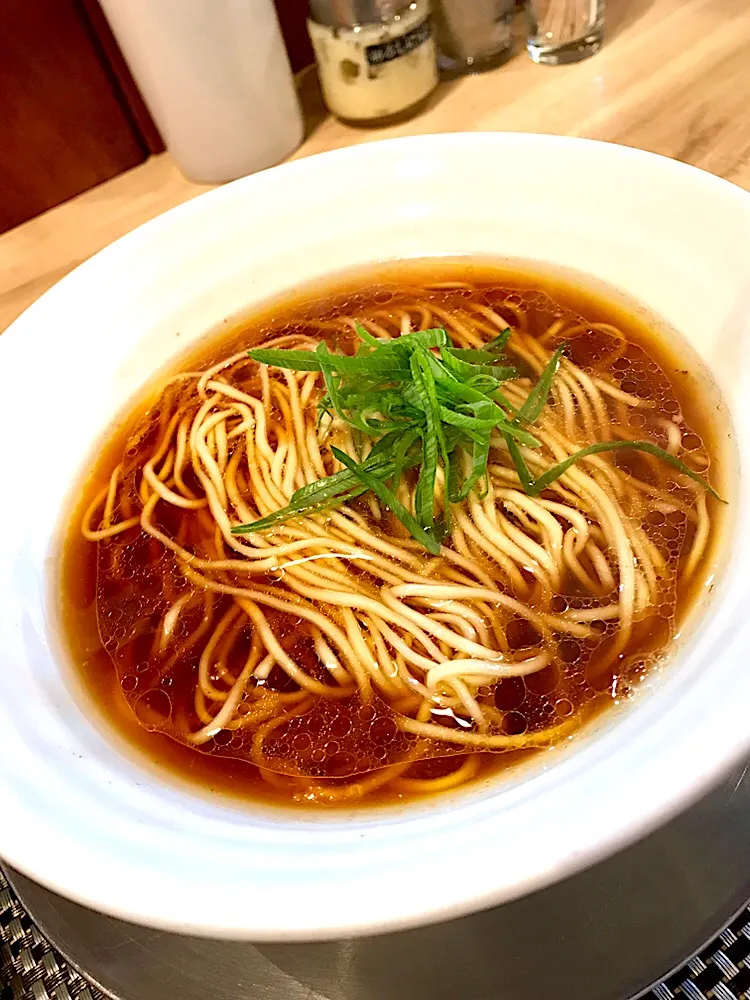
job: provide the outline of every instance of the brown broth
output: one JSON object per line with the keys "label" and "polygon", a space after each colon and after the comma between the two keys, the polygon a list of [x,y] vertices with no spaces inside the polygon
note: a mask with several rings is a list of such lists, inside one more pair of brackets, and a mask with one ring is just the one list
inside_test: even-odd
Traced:
{"label": "brown broth", "polygon": [[[558,313],[572,313],[590,322],[604,322],[620,328],[631,347],[614,366],[625,390],[667,399],[666,411],[679,406],[691,431],[701,438],[710,456],[723,454],[725,429],[699,399],[696,370],[679,362],[656,324],[643,312],[623,305],[613,296],[598,294],[569,276],[513,270],[490,261],[440,260],[383,265],[346,275],[287,297],[208,337],[168,373],[206,367],[219,358],[262,341],[270,324],[277,329],[282,319],[295,328],[305,328],[304,314],[321,316],[346,304],[349,314],[381,300],[386,308],[393,299],[387,289],[395,286],[413,289],[425,282],[469,281],[481,287],[490,302],[525,297],[539,288],[559,309],[540,299],[528,311],[531,332],[541,335]],[[240,759],[200,752],[161,733],[148,731],[138,723],[121,689],[110,655],[103,648],[96,617],[97,547],[79,534],[82,514],[120,460],[130,431],[165,380],[159,377],[121,420],[95,458],[93,472],[81,488],[80,499],[70,521],[63,548],[60,604],[64,636],[77,675],[98,718],[162,773],[176,776],[213,793],[288,805],[290,799],[263,780],[255,766]],[[721,506],[712,501],[709,508],[713,522],[712,541],[690,585],[681,589],[669,621],[652,618],[634,634],[627,654],[638,653],[643,663],[658,657],[693,605],[715,559]],[[498,707],[508,712],[508,732],[512,732],[514,715],[523,703],[527,718],[548,703],[547,694],[557,685],[559,664],[523,680],[517,678],[499,683],[494,697]],[[647,671],[638,667],[616,676],[608,672],[585,697],[585,717],[592,718],[614,702],[626,701]],[[478,753],[479,769],[472,786],[548,751],[526,750],[512,753]],[[593,336],[572,341],[570,357],[585,370],[607,350],[606,338]],[[461,765],[464,755],[428,760],[411,770],[411,777],[438,777]],[[394,803],[405,796],[385,788],[362,800],[366,806]],[[534,638],[520,621],[513,644],[519,649],[533,645]],[[637,454],[619,464],[639,474],[648,474]],[[445,303],[455,302],[457,293],[447,291],[431,294]],[[711,471],[714,484],[722,486],[714,460]],[[573,686],[567,685],[564,698],[574,700]],[[566,590],[570,601],[576,598],[574,586]],[[638,370],[638,385],[629,385]]]}

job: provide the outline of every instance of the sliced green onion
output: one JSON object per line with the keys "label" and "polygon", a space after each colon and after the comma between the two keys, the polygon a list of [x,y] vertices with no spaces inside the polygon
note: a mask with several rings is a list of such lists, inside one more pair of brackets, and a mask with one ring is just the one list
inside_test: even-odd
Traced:
{"label": "sliced green onion", "polygon": [[560,344],[551,357],[538,381],[534,386],[518,412],[516,423],[535,423],[547,402],[553,379],[558,369],[566,344]]}
{"label": "sliced green onion", "polygon": [[357,465],[347,454],[332,445],[331,450],[335,457],[360,480],[365,487],[373,492],[410,532],[414,538],[425,546],[432,554],[437,555],[440,551],[440,544],[433,533],[425,530],[419,523],[412,513],[403,506],[392,491],[380,480],[373,476],[361,465]]}
{"label": "sliced green onion", "polygon": [[[519,409],[513,407],[502,391],[503,383],[520,375],[516,366],[497,364],[512,335],[509,327],[479,349],[454,348],[444,328],[412,332],[390,339],[377,339],[359,322],[354,328],[361,343],[354,356],[332,353],[324,342],[313,351],[253,348],[248,355],[260,363],[291,370],[321,372],[326,387],[318,408],[355,429],[355,449],[365,454],[369,442],[374,442],[366,459],[360,463],[334,446],[330,450],[345,467],[342,471],[297,490],[286,507],[254,522],[231,529],[236,534],[262,531],[293,518],[308,516],[341,505],[369,491],[374,493],[430,552],[439,553],[442,532],[450,530],[451,503],[463,501],[484,479],[486,491],[491,435],[497,431],[504,440],[523,491],[537,497],[577,462],[600,452],[628,449],[649,453],[673,466],[717,497],[709,483],[674,456],[648,441],[612,441],[589,444],[534,478],[521,448],[539,449],[542,443],[530,430],[544,411],[566,345],[559,344]],[[395,494],[406,470],[419,466],[413,513],[401,504]],[[436,491],[440,466],[444,475],[442,520],[438,518]],[[459,475],[468,454],[472,463],[464,482]]]}

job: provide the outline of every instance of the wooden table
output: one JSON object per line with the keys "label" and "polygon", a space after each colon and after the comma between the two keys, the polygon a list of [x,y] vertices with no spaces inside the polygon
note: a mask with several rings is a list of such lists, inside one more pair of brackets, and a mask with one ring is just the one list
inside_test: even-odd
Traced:
{"label": "wooden table", "polygon": [[[598,56],[572,67],[556,68],[533,66],[519,43],[517,56],[494,72],[445,83],[438,89],[424,113],[406,124],[380,130],[350,128],[326,116],[312,71],[306,71],[299,81],[308,124],[307,137],[297,156],[395,135],[472,130],[532,131],[590,137],[631,145],[669,155],[714,172],[750,190],[750,0],[608,0],[608,40]],[[0,331],[42,292],[87,257],[141,223],[206,189],[183,179],[167,154],[157,157],[0,237]],[[550,183],[554,183],[554,168],[551,164]]]}

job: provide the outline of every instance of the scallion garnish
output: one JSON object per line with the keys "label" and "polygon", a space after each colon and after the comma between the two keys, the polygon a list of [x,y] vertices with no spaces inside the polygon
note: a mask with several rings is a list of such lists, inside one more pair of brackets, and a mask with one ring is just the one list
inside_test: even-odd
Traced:
{"label": "scallion garnish", "polygon": [[[496,431],[503,437],[523,491],[536,497],[581,459],[603,452],[625,449],[646,452],[668,463],[718,497],[711,485],[677,458],[649,441],[612,441],[591,443],[534,478],[520,449],[541,447],[531,430],[547,404],[554,379],[566,348],[560,344],[519,409],[513,408],[502,392],[503,383],[520,375],[503,355],[512,331],[505,330],[479,350],[453,348],[444,328],[409,333],[390,340],[379,340],[358,324],[355,329],[362,343],[354,355],[332,353],[323,342],[316,350],[250,349],[250,358],[266,365],[293,370],[322,372],[326,391],[319,404],[322,416],[333,414],[374,443],[361,461],[331,445],[331,452],[345,469],[295,491],[289,505],[259,520],[232,528],[234,534],[264,531],[286,521],[335,508],[368,492],[373,493],[429,552],[439,553],[442,535],[450,529],[450,507],[487,481],[491,434]],[[413,511],[407,509],[396,495],[405,471],[418,468]],[[443,471],[442,499],[436,489],[439,468]]]}

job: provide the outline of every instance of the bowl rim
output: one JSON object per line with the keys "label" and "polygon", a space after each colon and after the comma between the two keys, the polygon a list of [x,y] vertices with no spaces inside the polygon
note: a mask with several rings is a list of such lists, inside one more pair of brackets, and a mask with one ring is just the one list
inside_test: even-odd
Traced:
{"label": "bowl rim", "polygon": [[[136,905],[107,898],[106,890],[75,881],[81,858],[69,866],[33,856],[31,850],[5,850],[0,830],[0,847],[10,865],[67,897],[127,920],[200,935],[251,937],[255,940],[310,940],[386,931],[461,915],[522,895],[597,862],[639,838],[696,800],[750,749],[750,733],[706,724],[701,731],[711,732],[721,753],[691,756],[689,778],[684,761],[672,751],[658,758],[659,783],[654,773],[639,785],[631,780],[619,795],[639,806],[631,823],[616,822],[620,809],[607,816],[606,808],[614,802],[611,797],[591,808],[602,822],[596,841],[557,851],[555,857],[511,887],[473,880],[463,892],[435,892],[415,903],[406,892],[398,905],[380,904],[370,913],[339,920],[332,913],[316,925],[313,908],[296,927],[257,923],[252,926],[238,919],[237,911],[224,923],[214,917],[210,923],[196,918],[196,913],[145,911]],[[349,169],[372,154],[399,159],[439,154],[457,143],[478,154],[503,151],[504,147],[546,145],[553,150],[590,149],[593,155],[606,161],[608,157],[651,163],[655,169],[689,176],[708,189],[713,186],[737,200],[738,210],[750,216],[750,194],[724,180],[690,166],[652,153],[593,140],[525,133],[458,133],[398,138],[365,143],[294,161],[198,196],[136,228],[82,264],[36,301],[0,338],[0,358],[26,349],[22,343],[32,336],[37,319],[47,318],[68,293],[84,288],[102,269],[137,259],[138,250],[179,221],[197,218],[225,202],[229,206],[239,193],[255,190],[262,196],[263,190],[276,184],[302,182],[309,173]],[[717,609],[724,651],[742,649],[744,629],[733,632],[727,619],[732,602],[727,599]],[[474,808],[473,817],[478,826],[470,840],[477,847],[479,830],[491,837],[493,820],[491,808]],[[616,728],[621,736],[626,725],[636,734],[641,725],[632,726],[635,714],[639,723],[654,715],[656,707],[649,698],[631,718],[621,720]],[[436,859],[456,832],[437,829],[428,853]],[[568,784],[582,768],[583,754],[564,762]],[[693,709],[697,709],[706,678],[697,676],[690,685]],[[728,704],[723,724],[742,719],[738,705]],[[602,767],[601,754],[585,758],[589,774]],[[357,885],[377,893],[377,878]],[[740,504],[748,510],[746,483]],[[716,652],[703,644],[702,656]],[[735,567],[741,551],[732,553]]]}

